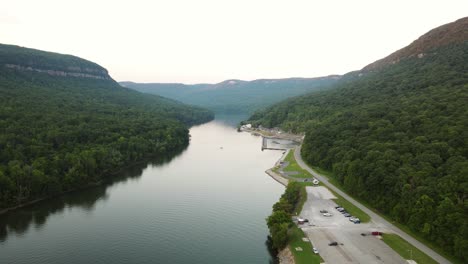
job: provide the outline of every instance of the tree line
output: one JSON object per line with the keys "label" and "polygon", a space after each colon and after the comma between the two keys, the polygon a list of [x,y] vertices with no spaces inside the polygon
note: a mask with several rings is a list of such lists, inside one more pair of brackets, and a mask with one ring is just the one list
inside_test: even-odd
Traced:
{"label": "tree line", "polygon": [[286,247],[288,243],[288,231],[293,223],[291,217],[294,210],[301,197],[301,189],[305,188],[296,182],[289,182],[286,188],[279,201],[274,204],[272,213],[267,219],[267,225],[269,229],[270,233],[271,244],[274,249],[280,250]]}

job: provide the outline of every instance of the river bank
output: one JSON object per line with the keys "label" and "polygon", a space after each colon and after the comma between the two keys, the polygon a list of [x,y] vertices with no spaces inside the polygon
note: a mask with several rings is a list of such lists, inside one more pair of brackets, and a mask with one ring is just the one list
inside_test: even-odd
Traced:
{"label": "river bank", "polygon": [[304,139],[304,135],[300,134],[294,134],[283,131],[277,128],[270,129],[262,127],[256,128],[251,127],[247,126],[240,126],[239,131],[251,133],[252,135],[261,136],[268,138],[273,138],[287,140],[291,140],[295,142],[300,143]]}
{"label": "river bank", "polygon": [[289,180],[281,175],[275,172],[275,169],[279,167],[281,162],[283,162],[285,158],[288,154],[290,150],[289,149],[284,152],[283,153],[281,157],[277,160],[273,167],[265,171],[265,173],[269,175],[271,177],[276,181],[286,187],[289,181]]}
{"label": "river bank", "polygon": [[83,191],[89,189],[110,183],[117,177],[126,171],[132,169],[137,168],[141,168],[145,167],[148,163],[163,163],[175,157],[184,151],[189,145],[183,147],[176,150],[172,150],[171,152],[167,153],[168,157],[148,157],[142,160],[133,162],[113,171],[108,173],[104,175],[102,180],[95,182],[91,182],[81,187],[68,190],[60,192],[56,194],[42,197],[32,200],[21,203],[14,206],[9,207],[0,209],[0,216],[13,211],[30,206],[52,199],[72,193]]}
{"label": "river bank", "polygon": [[[271,208],[285,188],[264,175],[264,171],[277,161],[282,153],[277,151],[260,151],[261,138],[237,132],[234,125],[228,125],[224,122],[215,121],[190,128],[191,139],[188,149],[165,164],[146,164],[115,178],[112,184],[106,184],[43,201],[0,216],[0,263],[11,263],[12,259],[17,264],[37,263],[41,264],[80,263],[115,264],[134,263],[150,264],[155,262],[188,264],[193,263],[223,263],[227,264],[246,263],[274,263],[276,256],[272,256],[265,243],[268,233],[264,218],[271,212]],[[254,190],[262,190],[261,196]],[[249,181],[249,188],[244,187]]]}

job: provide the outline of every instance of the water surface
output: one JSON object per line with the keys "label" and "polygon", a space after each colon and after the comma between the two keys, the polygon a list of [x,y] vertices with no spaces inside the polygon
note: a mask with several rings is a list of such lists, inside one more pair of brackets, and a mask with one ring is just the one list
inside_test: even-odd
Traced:
{"label": "water surface", "polygon": [[116,178],[112,183],[59,197],[4,215],[0,215],[0,263],[246,263],[267,263],[271,261],[265,242],[268,232],[264,220],[271,212],[271,206],[276,202],[283,191],[283,187],[264,173],[282,154],[278,151],[261,151],[261,138],[245,133],[238,133],[232,125],[236,122],[225,119],[190,128],[191,142],[186,150],[168,162],[137,167]]}

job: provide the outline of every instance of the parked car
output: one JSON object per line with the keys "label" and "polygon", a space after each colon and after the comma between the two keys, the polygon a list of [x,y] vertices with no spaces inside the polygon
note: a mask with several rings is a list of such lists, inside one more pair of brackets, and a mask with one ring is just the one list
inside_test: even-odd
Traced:
{"label": "parked car", "polygon": [[327,245],[332,246],[336,246],[339,244],[335,241],[331,242]]}
{"label": "parked car", "polygon": [[344,216],[346,217],[350,217],[352,216],[348,213],[345,213]]}
{"label": "parked car", "polygon": [[340,207],[336,208],[339,212],[341,212],[345,210],[343,207]]}
{"label": "parked car", "polygon": [[357,218],[353,216],[352,215],[349,219],[349,221],[354,222]]}
{"label": "parked car", "polygon": [[299,224],[305,224],[303,223],[308,222],[308,220],[307,219],[297,218],[298,225]]}
{"label": "parked car", "polygon": [[313,252],[316,254],[320,253],[319,252],[317,248],[313,247]]}
{"label": "parked car", "polygon": [[328,213],[323,213],[323,216],[327,217],[331,217],[332,215],[333,214],[326,212]]}
{"label": "parked car", "polygon": [[342,208],[340,205],[337,205],[335,208],[335,209]]}
{"label": "parked car", "polygon": [[320,210],[320,213],[328,213],[328,211],[326,210]]}

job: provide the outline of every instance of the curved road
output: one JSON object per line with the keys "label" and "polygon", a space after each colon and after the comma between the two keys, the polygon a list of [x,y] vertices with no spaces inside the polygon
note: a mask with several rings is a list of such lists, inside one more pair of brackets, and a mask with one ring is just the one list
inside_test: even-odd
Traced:
{"label": "curved road", "polygon": [[300,152],[301,147],[299,145],[294,151],[294,155],[296,160],[300,167],[306,170],[319,180],[325,185],[337,193],[369,215],[374,223],[378,226],[382,228],[387,229],[398,235],[425,253],[436,261],[442,264],[450,264],[451,262],[431,249],[412,237],[407,234],[403,231],[386,220],[355,200],[351,197],[330,183],[327,178],[321,175],[315,171],[310,168],[302,159]]}

